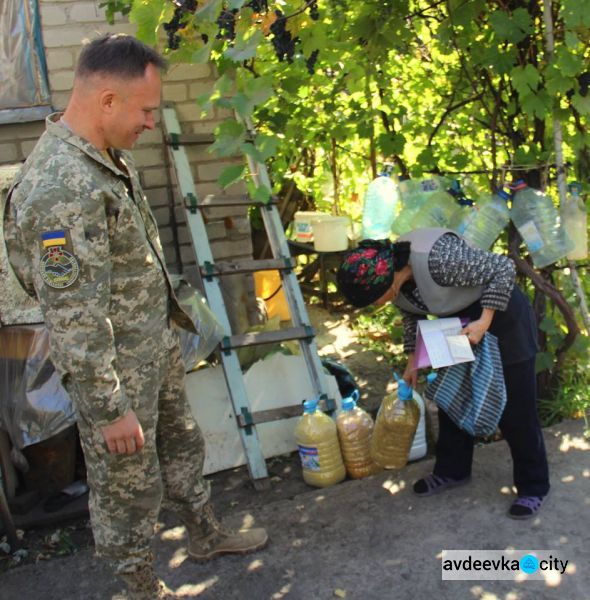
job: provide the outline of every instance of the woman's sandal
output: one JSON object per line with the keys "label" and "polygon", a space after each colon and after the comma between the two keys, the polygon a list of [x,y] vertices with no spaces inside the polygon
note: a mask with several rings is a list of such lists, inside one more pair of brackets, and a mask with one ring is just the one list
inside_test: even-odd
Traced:
{"label": "woman's sandal", "polygon": [[513,519],[517,519],[522,520],[532,518],[538,514],[545,500],[546,496],[519,496],[513,502],[508,512],[508,516]]}
{"label": "woman's sandal", "polygon": [[430,496],[441,492],[447,489],[465,484],[469,482],[471,478],[470,476],[462,479],[456,479],[430,474],[424,478],[420,479],[414,483],[413,488],[414,493],[419,496]]}

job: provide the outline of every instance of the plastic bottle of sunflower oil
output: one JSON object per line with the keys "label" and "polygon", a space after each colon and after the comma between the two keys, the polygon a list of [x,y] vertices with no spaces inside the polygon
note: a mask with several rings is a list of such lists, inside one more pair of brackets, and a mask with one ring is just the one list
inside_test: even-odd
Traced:
{"label": "plastic bottle of sunflower oil", "polygon": [[391,227],[399,209],[399,192],[397,183],[392,177],[393,165],[386,164],[379,176],[370,182],[367,188],[365,196],[362,217],[362,229],[361,233],[362,239],[389,239],[391,232]]}
{"label": "plastic bottle of sunflower oil", "polygon": [[331,418],[318,409],[318,400],[306,400],[303,405],[304,411],[295,428],[295,436],[303,471],[303,479],[308,485],[318,487],[326,487],[340,482],[347,476],[341,453],[336,425]]}
{"label": "plastic bottle of sunflower oil", "polygon": [[579,260],[587,258],[588,254],[588,230],[587,214],[585,205],[581,195],[582,185],[576,182],[572,182],[568,187],[569,193],[565,203],[561,207],[561,211],[562,225],[565,229],[567,235],[575,246],[568,254],[567,258],[571,260]]}
{"label": "plastic bottle of sunflower oil", "polygon": [[493,194],[483,195],[476,200],[475,211],[472,219],[465,223],[462,231],[457,230],[473,245],[483,250],[489,250],[494,242],[509,222],[510,218],[510,213],[507,203],[510,197],[508,192],[500,189]]}
{"label": "plastic bottle of sunflower oil", "polygon": [[524,181],[518,180],[513,188],[514,192],[512,206],[510,213],[511,218],[528,248],[536,268],[541,268],[553,263],[564,257],[573,249],[574,245],[566,236],[564,230],[561,226],[559,213],[550,197],[538,190],[528,187]]}
{"label": "plastic bottle of sunflower oil", "polygon": [[394,372],[396,383],[390,386],[387,393],[382,402],[378,412],[371,444],[371,456],[376,463],[386,469],[401,469],[406,465],[420,417],[420,410],[413,396],[412,388]]}
{"label": "plastic bottle of sunflower oil", "polygon": [[358,391],[354,390],[353,395],[342,400],[342,409],[336,419],[337,430],[347,474],[354,479],[359,479],[379,472],[382,468],[372,460],[370,453],[370,443],[374,428],[374,423],[372,417],[357,405]]}

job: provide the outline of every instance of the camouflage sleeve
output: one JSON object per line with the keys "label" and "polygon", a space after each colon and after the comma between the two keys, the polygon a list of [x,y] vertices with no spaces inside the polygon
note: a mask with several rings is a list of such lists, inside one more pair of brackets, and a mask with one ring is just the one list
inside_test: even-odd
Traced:
{"label": "camouflage sleeve", "polygon": [[103,202],[98,191],[88,193],[89,198],[81,198],[81,193],[57,188],[38,190],[21,205],[15,217],[21,246],[31,270],[35,291],[40,301],[46,324],[50,332],[51,357],[58,371],[76,386],[77,410],[96,427],[104,426],[126,413],[130,406],[120,385],[115,366],[116,353],[113,329],[109,314],[111,261],[109,247],[109,231]]}

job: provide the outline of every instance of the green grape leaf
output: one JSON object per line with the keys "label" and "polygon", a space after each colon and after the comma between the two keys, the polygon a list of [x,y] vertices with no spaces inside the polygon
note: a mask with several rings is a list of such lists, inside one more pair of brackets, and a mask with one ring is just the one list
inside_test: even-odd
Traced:
{"label": "green grape leaf", "polygon": [[203,45],[197,50],[193,52],[191,57],[190,62],[197,64],[204,64],[209,62],[211,55],[212,48],[213,44],[210,39],[209,42]]}
{"label": "green grape leaf", "polygon": [[255,145],[250,142],[244,142],[240,147],[243,153],[251,157],[254,161],[262,163],[264,160],[263,156],[255,146]]}
{"label": "green grape leaf", "polygon": [[280,144],[281,140],[277,136],[258,133],[255,140],[255,146],[259,151],[263,161],[275,155]]}
{"label": "green grape leaf", "polygon": [[245,169],[245,165],[232,165],[225,168],[218,177],[217,182],[221,188],[225,189],[238,181],[242,179]]}
{"label": "green grape leaf", "polygon": [[590,94],[586,95],[587,96],[582,96],[576,93],[572,96],[571,100],[572,104],[576,110],[582,114],[586,115],[590,115]]}
{"label": "green grape leaf", "polygon": [[217,19],[222,9],[224,0],[207,0],[207,2],[196,10],[195,15],[200,19],[211,22],[215,22]]}
{"label": "green grape leaf", "polygon": [[240,62],[251,58],[255,56],[264,36],[262,31],[258,29],[253,31],[246,31],[247,35],[238,36],[234,45],[226,50],[224,54],[225,56],[235,62]]}
{"label": "green grape leaf", "polygon": [[574,77],[584,70],[584,61],[582,57],[571,53],[567,49],[562,47],[556,53],[556,62],[563,74],[568,77]]}
{"label": "green grape leaf", "polygon": [[259,185],[256,189],[253,195],[253,199],[261,202],[267,204],[271,201],[271,190],[264,185]]}
{"label": "green grape leaf", "polygon": [[237,153],[240,149],[242,144],[245,140],[246,131],[244,126],[233,119],[227,119],[220,124],[216,129],[216,140],[207,150],[211,153],[215,152],[220,156],[229,156]]}
{"label": "green grape leaf", "polygon": [[521,96],[530,94],[532,92],[536,91],[540,78],[539,73],[533,65],[528,64],[524,67],[517,66],[512,70],[511,74],[513,86],[514,86]]}
{"label": "green grape leaf", "polygon": [[164,0],[136,0],[133,4],[129,16],[130,22],[137,24],[137,37],[145,43],[152,46],[157,45],[157,35],[158,29],[161,23],[169,21],[172,17],[174,12],[174,5]]}
{"label": "green grape leaf", "polygon": [[250,98],[255,105],[264,104],[274,93],[272,76],[266,76],[260,77],[249,79],[245,85],[244,91]]}

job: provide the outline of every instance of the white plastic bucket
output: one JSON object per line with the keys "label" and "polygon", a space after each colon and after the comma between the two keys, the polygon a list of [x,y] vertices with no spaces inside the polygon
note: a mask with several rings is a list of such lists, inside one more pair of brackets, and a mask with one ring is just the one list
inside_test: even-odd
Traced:
{"label": "white plastic bucket", "polygon": [[314,249],[323,252],[347,250],[349,245],[348,232],[350,221],[348,217],[344,216],[330,216],[319,220],[313,219],[312,224],[314,239]]}
{"label": "white plastic bucket", "polygon": [[308,243],[313,241],[313,237],[312,220],[318,220],[331,217],[331,215],[325,213],[310,211],[297,211],[294,215],[294,229],[296,242],[306,242]]}

